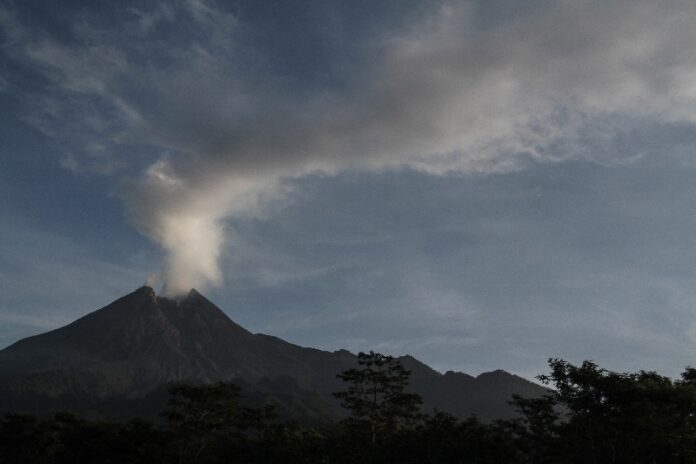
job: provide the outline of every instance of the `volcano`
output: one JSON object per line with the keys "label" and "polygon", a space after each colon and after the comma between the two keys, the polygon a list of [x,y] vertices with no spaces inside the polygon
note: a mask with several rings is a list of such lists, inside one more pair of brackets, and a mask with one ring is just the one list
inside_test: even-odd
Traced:
{"label": "volcano", "polygon": [[[23,339],[0,351],[0,411],[43,413],[67,410],[98,417],[123,418],[154,415],[165,406],[167,385],[178,382],[205,383],[219,381],[231,381],[241,386],[249,402],[275,404],[282,416],[306,422],[322,423],[340,418],[344,413],[331,393],[343,388],[335,374],[357,366],[356,356],[345,349],[332,352],[298,346],[269,335],[251,333],[231,320],[221,309],[194,289],[186,297],[173,299],[159,296],[149,287],[142,287],[134,292],[59,329]],[[541,396],[547,389],[522,378],[499,370],[474,377],[460,372],[439,373],[411,356],[398,358],[412,372],[411,389],[424,397],[424,409],[446,411],[460,417],[476,415],[484,419],[507,418],[514,414],[507,402],[514,393],[528,397]]]}

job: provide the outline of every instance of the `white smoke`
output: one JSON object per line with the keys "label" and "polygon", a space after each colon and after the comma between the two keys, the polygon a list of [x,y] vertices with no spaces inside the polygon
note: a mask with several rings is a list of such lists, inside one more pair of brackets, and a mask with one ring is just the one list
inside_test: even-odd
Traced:
{"label": "white smoke", "polygon": [[[222,283],[219,259],[225,240],[225,219],[259,210],[284,179],[318,171],[333,173],[346,169],[385,169],[404,166],[433,174],[509,171],[524,167],[525,163],[585,159],[606,163],[625,162],[641,152],[616,153],[614,140],[647,122],[664,123],[696,123],[696,28],[691,27],[696,5],[689,2],[559,2],[482,22],[474,2],[444,3],[404,28],[370,40],[363,59],[341,88],[300,94],[256,62],[264,50],[249,50],[239,38],[246,32],[236,17],[210,3],[198,1],[137,14],[133,21],[119,26],[145,39],[157,22],[185,22],[189,40],[172,42],[125,41],[115,31],[91,30],[81,23],[84,45],[67,45],[28,34],[6,10],[0,17],[9,32],[10,55],[43,72],[53,84],[50,92],[33,96],[45,109],[31,112],[31,122],[56,138],[59,132],[81,143],[86,154],[76,166],[138,163],[123,147],[138,146],[165,153],[140,176],[125,182],[121,192],[134,225],[168,252],[163,278],[168,293]],[[64,122],[69,113],[74,124]]]}
{"label": "white smoke", "polygon": [[150,167],[142,178],[127,184],[121,193],[129,208],[130,217],[138,229],[163,247],[168,254],[162,276],[164,294],[177,295],[186,292],[192,287],[201,288],[222,283],[222,276],[218,262],[224,239],[224,218],[234,214],[252,210],[258,207],[259,189],[268,190],[272,188],[270,184],[246,178],[235,179],[231,176],[201,185],[193,184],[190,179],[175,175],[168,161],[160,160]]}

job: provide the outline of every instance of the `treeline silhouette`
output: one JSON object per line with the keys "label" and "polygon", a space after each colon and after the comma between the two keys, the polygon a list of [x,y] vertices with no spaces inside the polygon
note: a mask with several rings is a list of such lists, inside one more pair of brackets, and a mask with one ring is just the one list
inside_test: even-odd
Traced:
{"label": "treeline silhouette", "polygon": [[696,463],[696,369],[687,368],[678,381],[646,371],[625,374],[606,371],[588,360],[578,367],[557,358],[549,361],[550,373],[538,378],[552,388],[541,398],[511,398],[520,416],[512,420],[484,423],[473,417],[462,421],[444,412],[422,413],[420,396],[407,391],[410,372],[392,357],[372,352],[359,354],[357,367],[338,374],[346,388],[334,394],[351,414],[349,418],[327,427],[315,428],[277,420],[272,407],[252,408],[243,405],[240,388],[230,383],[203,385],[178,384],[170,387],[170,400],[159,424],[137,419],[126,423],[96,422],[63,412],[48,418],[7,413],[0,421],[0,463],[323,463],[483,463],[583,463],[614,463],[649,464]]}

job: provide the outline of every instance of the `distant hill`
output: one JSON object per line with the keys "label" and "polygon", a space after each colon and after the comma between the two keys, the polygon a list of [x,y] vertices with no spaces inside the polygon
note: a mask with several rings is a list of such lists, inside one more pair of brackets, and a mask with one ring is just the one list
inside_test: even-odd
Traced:
{"label": "distant hill", "polygon": [[[143,287],[59,329],[21,340],[0,352],[0,411],[43,413],[69,409],[90,416],[120,418],[155,415],[165,405],[167,384],[180,381],[207,382],[222,380],[239,383],[251,403],[273,402],[283,416],[307,422],[320,423],[342,417],[344,412],[331,394],[343,387],[335,374],[357,365],[356,356],[345,350],[331,352],[298,346],[269,335],[251,333],[231,320],[223,311],[195,290],[179,300],[158,296],[150,287]],[[500,370],[473,377],[459,372],[439,373],[409,355],[398,359],[412,372],[411,389],[423,396],[426,412],[435,409],[464,417],[474,414],[483,419],[508,418],[514,413],[507,402],[514,392],[529,397],[543,395],[545,388],[519,377]]]}

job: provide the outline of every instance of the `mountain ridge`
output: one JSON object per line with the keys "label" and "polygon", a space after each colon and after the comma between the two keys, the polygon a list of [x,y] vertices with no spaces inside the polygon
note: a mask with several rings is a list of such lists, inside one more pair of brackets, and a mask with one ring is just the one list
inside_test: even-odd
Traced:
{"label": "mountain ridge", "polygon": [[[109,405],[120,404],[124,415],[137,415],[145,398],[156,397],[162,403],[167,384],[184,381],[195,382],[231,381],[242,385],[251,401],[277,403],[282,414],[288,417],[318,422],[334,420],[345,414],[331,394],[343,387],[335,374],[357,366],[356,356],[346,350],[326,351],[299,346],[270,335],[252,333],[234,322],[220,308],[193,288],[186,296],[174,299],[158,296],[152,288],[144,286],[127,295],[60,328],[22,339],[0,351],[0,410],[42,413],[62,409],[98,415],[113,415]],[[412,373],[411,389],[423,396],[426,410],[438,409],[462,417],[473,414],[485,419],[509,417],[514,413],[506,402],[513,393],[537,397],[547,390],[537,384],[500,370],[475,376],[451,371],[440,373],[409,355],[398,358]]]}

